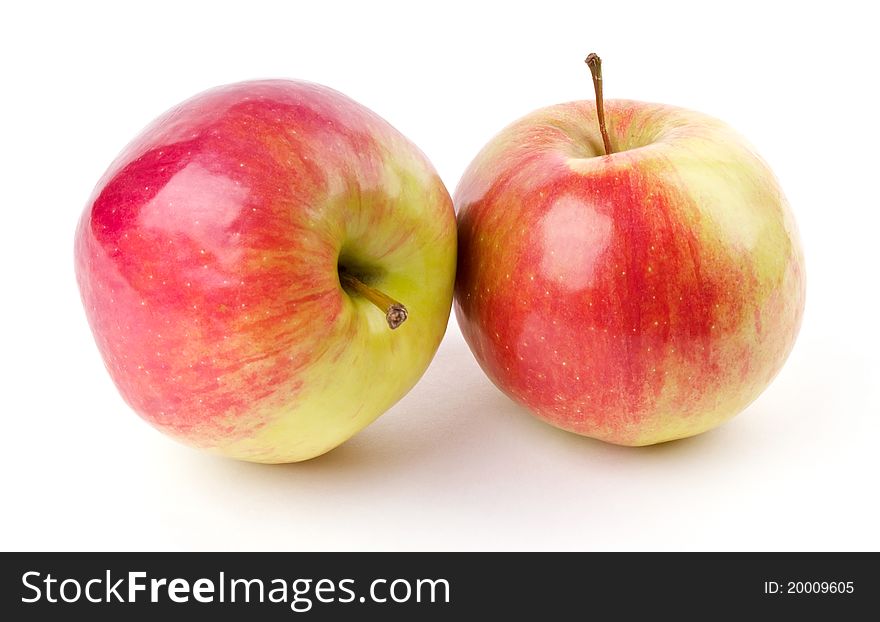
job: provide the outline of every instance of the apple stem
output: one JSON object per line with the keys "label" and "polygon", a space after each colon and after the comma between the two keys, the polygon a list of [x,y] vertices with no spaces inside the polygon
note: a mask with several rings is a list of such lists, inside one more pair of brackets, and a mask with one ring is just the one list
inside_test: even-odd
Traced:
{"label": "apple stem", "polygon": [[393,330],[397,328],[407,319],[408,315],[406,307],[383,292],[367,285],[353,275],[346,272],[340,272],[340,280],[342,284],[365,298],[385,313],[387,324]]}
{"label": "apple stem", "polygon": [[591,53],[586,57],[585,61],[591,71],[595,93],[598,121],[606,156],[613,153],[610,143],[605,121],[604,106],[602,83],[601,58],[595,53]]}

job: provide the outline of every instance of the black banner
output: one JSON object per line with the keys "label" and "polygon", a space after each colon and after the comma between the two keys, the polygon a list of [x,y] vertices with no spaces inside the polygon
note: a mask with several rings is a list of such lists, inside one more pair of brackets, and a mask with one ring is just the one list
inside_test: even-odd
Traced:
{"label": "black banner", "polygon": [[293,554],[249,553],[111,553],[31,554],[3,554],[1,612],[6,620],[49,620],[81,615],[90,620],[119,620],[137,613],[162,616],[163,620],[205,619],[216,620],[323,620],[381,616],[383,620],[447,620],[455,616],[489,612],[493,616],[548,620],[591,617],[598,612],[625,620],[636,614],[667,614],[678,618],[712,619],[737,613],[776,615],[810,614],[845,619],[877,610],[880,581],[876,554],[788,554],[504,553],[500,554],[300,553]]}

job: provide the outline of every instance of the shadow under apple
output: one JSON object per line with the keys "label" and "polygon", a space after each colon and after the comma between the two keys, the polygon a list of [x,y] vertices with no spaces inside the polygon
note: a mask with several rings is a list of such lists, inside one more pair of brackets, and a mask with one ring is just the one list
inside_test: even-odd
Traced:
{"label": "shadow under apple", "polygon": [[190,467],[203,472],[205,476],[257,486],[283,486],[293,491],[298,485],[337,487],[347,482],[382,488],[401,481],[411,482],[421,474],[427,486],[481,486],[481,466],[487,463],[523,462],[525,454],[533,454],[526,461],[545,456],[565,455],[569,460],[590,462],[650,461],[717,451],[727,440],[724,428],[694,437],[647,447],[626,447],[613,445],[560,430],[537,419],[498,390],[481,371],[463,341],[454,341],[441,349],[422,381],[391,410],[343,445],[315,459],[298,463],[269,466],[240,462],[193,453]]}

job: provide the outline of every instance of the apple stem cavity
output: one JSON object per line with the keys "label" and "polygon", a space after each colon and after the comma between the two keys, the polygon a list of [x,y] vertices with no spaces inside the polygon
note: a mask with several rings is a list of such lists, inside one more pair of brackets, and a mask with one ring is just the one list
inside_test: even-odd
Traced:
{"label": "apple stem cavity", "polygon": [[613,153],[610,142],[605,120],[602,82],[601,59],[596,53],[591,53],[586,57],[585,62],[591,71],[595,93],[598,121],[606,156]]}
{"label": "apple stem cavity", "polygon": [[362,296],[384,312],[389,328],[393,330],[399,327],[408,318],[408,312],[405,306],[384,293],[366,284],[355,276],[346,272],[340,272],[340,280],[343,286]]}

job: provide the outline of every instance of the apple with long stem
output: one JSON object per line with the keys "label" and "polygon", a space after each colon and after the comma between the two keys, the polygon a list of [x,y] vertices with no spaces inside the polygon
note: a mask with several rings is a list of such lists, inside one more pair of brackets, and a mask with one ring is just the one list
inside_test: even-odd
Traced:
{"label": "apple with long stem", "polygon": [[769,167],[732,129],[709,116],[671,106],[620,100],[603,101],[601,60],[593,53],[588,58],[597,101],[568,103],[537,110],[502,130],[472,161],[454,195],[459,221],[459,262],[455,309],[463,334],[483,369],[500,389],[545,421],[569,431],[622,445],[646,445],[699,434],[736,415],[759,395],[779,371],[795,342],[804,308],[805,285],[803,257],[791,211]]}
{"label": "apple with long stem", "polygon": [[101,179],[87,204],[75,236],[76,273],[86,313],[104,361],[123,398],[144,418],[164,432],[193,445],[244,460],[273,463],[304,460],[326,452],[352,436],[402,397],[425,371],[445,332],[451,305],[455,271],[456,225],[450,197],[423,153],[380,117],[336,91],[315,84],[281,80],[247,82],[214,89],[188,100],[160,117],[126,148]]}

